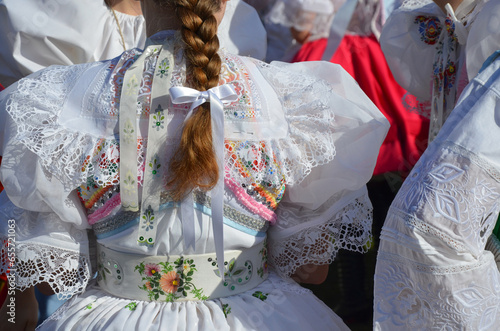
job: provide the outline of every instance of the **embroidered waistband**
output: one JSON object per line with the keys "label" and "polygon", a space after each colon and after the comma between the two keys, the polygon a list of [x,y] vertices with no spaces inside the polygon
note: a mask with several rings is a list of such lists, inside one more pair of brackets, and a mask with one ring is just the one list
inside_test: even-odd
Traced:
{"label": "embroidered waistband", "polygon": [[220,276],[216,259],[215,253],[190,255],[171,256],[151,256],[118,252],[107,248],[102,245],[98,245],[98,284],[105,291],[113,295],[134,300],[172,302],[176,301],[203,300],[225,297],[251,290],[265,280],[268,276],[267,263],[267,250],[265,242],[248,249],[225,251],[224,272],[224,281]]}

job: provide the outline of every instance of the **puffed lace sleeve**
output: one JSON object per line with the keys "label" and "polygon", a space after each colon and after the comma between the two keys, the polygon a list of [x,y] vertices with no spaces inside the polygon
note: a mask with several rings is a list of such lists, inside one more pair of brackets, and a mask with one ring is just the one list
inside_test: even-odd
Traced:
{"label": "puffed lace sleeve", "polygon": [[280,153],[277,157],[285,164],[287,183],[284,196],[277,210],[278,220],[269,232],[269,242],[270,260],[277,271],[285,277],[293,274],[298,267],[308,264],[326,264],[332,262],[338,249],[361,251],[366,250],[371,230],[371,204],[368,198],[365,184],[371,177],[380,146],[390,125],[350,76],[340,66],[325,62],[313,62],[290,64],[272,62],[271,66],[263,66],[260,71],[273,87],[282,103],[288,125],[288,136],[279,142]]}
{"label": "puffed lace sleeve", "polygon": [[470,83],[434,142],[430,145],[404,183],[390,209],[382,231],[375,276],[374,326],[376,330],[490,330],[497,329],[500,324],[500,274],[495,263],[493,254],[484,248],[495,225],[500,208],[500,150],[498,142],[500,138],[500,61],[496,60]]}
{"label": "puffed lace sleeve", "polygon": [[419,2],[427,5],[416,8],[404,5],[390,14],[384,26],[380,38],[380,43],[388,64],[396,80],[403,88],[423,102],[431,99],[431,82],[436,52],[442,34],[446,29],[442,24],[446,16],[439,7],[430,0]]}
{"label": "puffed lace sleeve", "polygon": [[3,244],[1,272],[10,271],[9,275],[15,275],[15,286],[21,290],[46,281],[61,298],[67,298],[84,290],[91,276],[87,231],[88,225],[86,214],[74,188],[83,183],[85,176],[81,168],[85,155],[95,155],[94,144],[100,138],[89,133],[86,129],[96,125],[90,120],[78,120],[78,124],[64,126],[61,114],[64,107],[80,109],[78,101],[72,104],[67,96],[72,93],[84,94],[84,87],[89,83],[84,74],[100,68],[101,64],[91,64],[71,67],[51,67],[19,81],[0,94],[0,110],[3,128],[0,133],[2,145],[0,152],[3,157],[0,174],[0,179],[5,189],[0,196],[0,234]]}

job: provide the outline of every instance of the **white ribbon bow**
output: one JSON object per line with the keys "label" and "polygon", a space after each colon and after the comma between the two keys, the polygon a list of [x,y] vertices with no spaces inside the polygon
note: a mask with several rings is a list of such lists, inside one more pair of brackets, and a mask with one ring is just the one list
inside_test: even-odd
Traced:
{"label": "white ribbon bow", "polygon": [[[211,212],[216,254],[220,276],[224,279],[224,259],[223,236],[223,217],[224,177],[224,104],[229,104],[239,99],[232,85],[226,84],[212,88],[207,91],[198,91],[194,89],[186,87],[173,87],[169,89],[171,98],[173,104],[180,104],[191,103],[190,109],[184,121],[192,116],[194,109],[206,102],[210,102],[210,109],[212,133],[212,142],[219,170],[219,178],[216,185],[212,191]],[[194,219],[194,211],[192,194],[188,194],[181,204],[181,210],[183,222],[183,231],[186,248],[192,246],[194,251],[195,246]]]}

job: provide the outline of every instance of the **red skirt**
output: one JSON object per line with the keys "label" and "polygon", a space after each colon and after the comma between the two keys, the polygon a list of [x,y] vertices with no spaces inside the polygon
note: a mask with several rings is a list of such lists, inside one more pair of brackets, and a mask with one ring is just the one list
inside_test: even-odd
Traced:
{"label": "red skirt", "polygon": [[[415,113],[409,112],[404,106],[402,100],[406,92],[395,80],[387,64],[380,46],[374,35],[368,36],[346,35],[340,44],[338,49],[330,61],[340,65],[357,81],[361,88],[390,122],[391,126],[380,150],[376,166],[374,171],[374,175],[382,174],[388,172],[399,172],[405,177],[417,161],[427,146],[429,120]],[[291,62],[312,61],[320,61],[326,46],[327,38],[305,43]]]}

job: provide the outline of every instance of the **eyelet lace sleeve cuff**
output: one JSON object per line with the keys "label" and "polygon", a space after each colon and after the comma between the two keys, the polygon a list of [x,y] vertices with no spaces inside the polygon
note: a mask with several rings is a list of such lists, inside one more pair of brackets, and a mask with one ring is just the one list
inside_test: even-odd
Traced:
{"label": "eyelet lace sleeve cuff", "polygon": [[[3,257],[9,257],[5,260],[2,260],[0,267],[0,273],[7,273],[7,275],[14,275],[15,283],[15,288],[22,291],[29,287],[45,282],[49,284],[52,289],[56,293],[59,300],[65,300],[76,294],[83,292],[89,281],[91,272],[89,257],[74,251],[37,243],[24,242],[15,244],[16,255],[7,255],[10,251],[7,242],[7,237],[1,237],[3,244],[1,252]],[[14,261],[12,266],[10,256]]]}
{"label": "eyelet lace sleeve cuff", "polygon": [[[280,233],[271,233],[269,247],[270,263],[281,276],[290,278],[300,266],[310,264],[322,265],[332,263],[340,249],[344,249],[365,253],[370,246],[372,217],[372,206],[367,194],[367,192],[350,201],[340,209],[332,208],[336,211],[328,211],[317,215],[312,214],[306,221],[298,214],[288,211],[278,216],[289,222],[297,225],[287,229]],[[286,237],[289,232],[293,233]]]}

